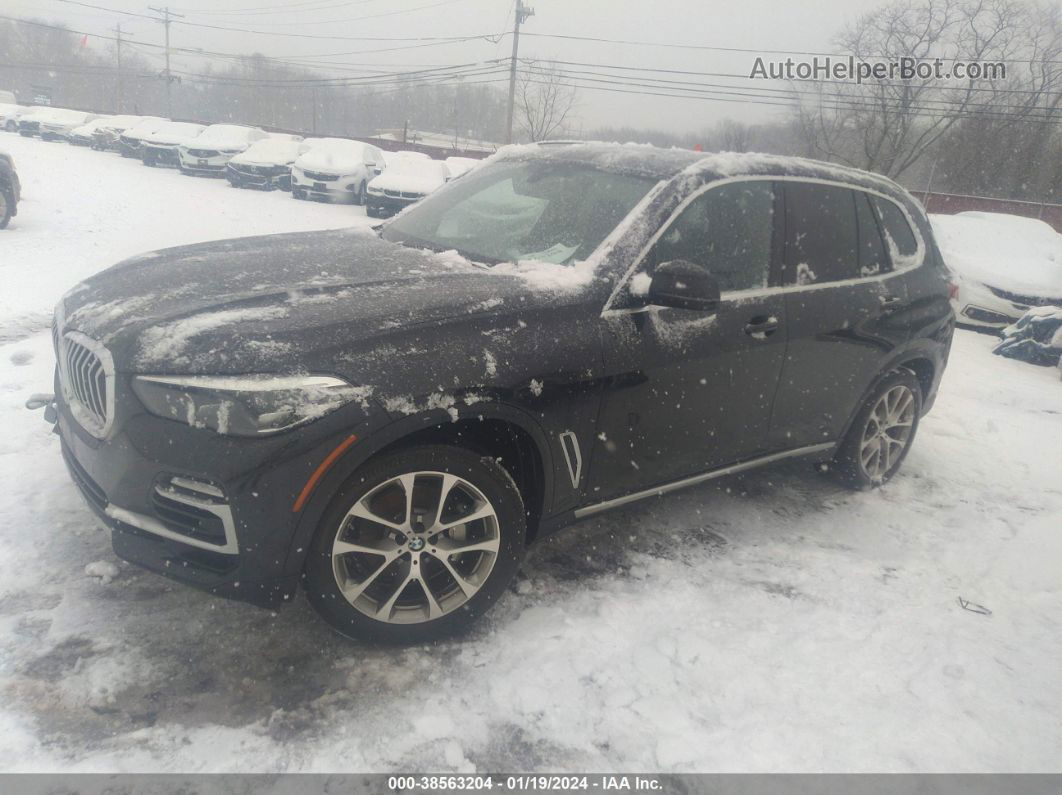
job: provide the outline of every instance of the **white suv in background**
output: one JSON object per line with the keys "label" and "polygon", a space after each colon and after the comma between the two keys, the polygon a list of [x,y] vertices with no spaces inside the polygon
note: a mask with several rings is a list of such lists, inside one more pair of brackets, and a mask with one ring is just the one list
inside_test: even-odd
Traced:
{"label": "white suv in background", "polygon": [[144,165],[178,167],[179,163],[178,147],[182,144],[188,144],[195,139],[206,129],[206,125],[187,122],[167,122],[152,133],[144,137],[141,149],[141,159]]}
{"label": "white suv in background", "polygon": [[291,170],[292,197],[298,199],[311,198],[325,200],[352,201],[356,204],[364,204],[367,194],[368,183],[383,171],[387,162],[382,151],[376,147],[366,143],[349,139],[323,138],[307,140],[308,149],[295,160]]}
{"label": "white suv in background", "polygon": [[201,175],[224,176],[228,161],[235,155],[244,151],[256,141],[268,137],[268,133],[258,128],[232,124],[215,124],[209,126],[193,140],[178,145],[179,167],[182,173],[188,175]]}

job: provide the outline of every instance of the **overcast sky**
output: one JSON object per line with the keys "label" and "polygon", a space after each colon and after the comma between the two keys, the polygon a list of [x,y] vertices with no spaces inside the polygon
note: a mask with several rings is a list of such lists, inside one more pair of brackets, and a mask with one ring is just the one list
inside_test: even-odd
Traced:
{"label": "overcast sky", "polygon": [[[764,49],[764,57],[785,58],[769,50],[832,51],[838,30],[847,22],[884,4],[884,0],[728,0],[721,2],[698,0],[527,0],[536,13],[524,26],[525,33],[573,35],[661,43]],[[178,0],[171,8],[184,14],[184,22],[315,36],[438,37],[499,33],[511,29],[514,0]],[[509,56],[512,38],[411,47],[416,42],[356,41],[333,38],[303,38],[218,30],[173,24],[170,42],[175,46],[236,53],[258,52],[279,58],[310,57],[341,65],[347,75],[357,68],[403,70],[422,65],[451,65]],[[578,121],[588,129],[607,124],[694,131],[725,117],[751,121],[765,120],[784,112],[777,108],[738,102],[653,97],[580,89]],[[521,39],[520,56],[600,64],[747,75],[755,59],[754,54],[574,41],[527,36]],[[59,21],[73,29],[105,34],[118,22],[139,42],[162,44],[163,27],[144,19],[91,9],[58,0],[0,0],[4,15]],[[676,76],[682,79],[734,85],[734,90],[771,88],[771,83],[735,78]],[[89,4],[145,14],[149,0],[83,0]],[[174,70],[201,71],[204,61],[185,55],[174,60]],[[89,46],[106,51],[112,43],[90,38]],[[368,51],[405,47],[389,53]],[[158,50],[150,56],[161,66]]]}

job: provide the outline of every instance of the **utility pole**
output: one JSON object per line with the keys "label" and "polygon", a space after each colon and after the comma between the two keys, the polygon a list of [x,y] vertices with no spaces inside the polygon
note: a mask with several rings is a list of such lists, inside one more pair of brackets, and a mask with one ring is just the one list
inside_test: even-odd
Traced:
{"label": "utility pole", "polygon": [[172,118],[172,94],[171,87],[174,79],[171,72],[170,63],[170,33],[171,17],[183,18],[183,15],[173,12],[167,7],[161,8],[149,7],[149,10],[161,15],[163,19],[157,20],[164,24],[165,32],[165,65],[166,99],[167,117]]}
{"label": "utility pole", "polygon": [[122,105],[122,66],[121,62],[122,30],[119,22],[114,29],[116,36],[116,83],[115,112],[120,114]]}
{"label": "utility pole", "polygon": [[527,18],[534,15],[534,10],[523,5],[522,0],[517,0],[515,10],[512,54],[511,58],[508,102],[506,144],[511,144],[513,137],[513,126],[515,99],[517,62],[519,42],[520,27]]}

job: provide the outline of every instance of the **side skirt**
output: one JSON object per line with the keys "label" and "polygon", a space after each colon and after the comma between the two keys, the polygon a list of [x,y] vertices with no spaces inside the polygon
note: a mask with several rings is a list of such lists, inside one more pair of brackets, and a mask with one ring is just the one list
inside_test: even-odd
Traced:
{"label": "side skirt", "polygon": [[763,456],[727,466],[630,494],[576,509],[573,513],[574,519],[580,519],[650,497],[661,495],[721,477],[734,474],[791,458],[809,456],[834,450],[838,442],[828,442],[820,444],[802,447]]}

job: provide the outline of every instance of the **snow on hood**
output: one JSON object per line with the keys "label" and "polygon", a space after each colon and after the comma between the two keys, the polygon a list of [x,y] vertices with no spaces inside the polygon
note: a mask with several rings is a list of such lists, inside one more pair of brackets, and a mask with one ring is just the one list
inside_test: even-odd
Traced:
{"label": "snow on hood", "polygon": [[532,291],[526,281],[504,271],[476,266],[452,252],[440,254],[387,242],[362,230],[337,230],[330,232],[296,233],[218,241],[154,252],[129,259],[86,280],[67,293],[60,305],[64,329],[81,331],[107,345],[122,372],[210,372],[217,373],[282,372],[301,366],[331,371],[336,356],[363,342],[367,345],[410,327],[436,324],[477,312],[517,308],[528,313],[552,300],[548,294]]}
{"label": "snow on hood", "polygon": [[298,155],[301,141],[272,138],[257,141],[243,152],[234,156],[230,162],[248,165],[288,165],[294,162]]}
{"label": "snow on hood", "polygon": [[255,140],[255,136],[262,133],[255,128],[245,127],[238,125],[221,124],[209,126],[204,130],[189,144],[198,148],[221,150],[244,150]]}
{"label": "snow on hood", "polygon": [[375,177],[368,185],[373,188],[427,194],[437,189],[447,181],[449,173],[444,164],[438,161],[401,160],[392,164],[381,174]]}
{"label": "snow on hood", "polygon": [[313,144],[309,150],[300,155],[295,162],[296,168],[342,174],[355,172],[364,164],[366,157],[365,146],[359,142],[353,141],[331,140],[322,140]]}
{"label": "snow on hood", "polygon": [[142,138],[143,142],[151,144],[178,145],[184,144],[194,140],[206,129],[206,125],[183,122],[168,122]]}
{"label": "snow on hood", "polygon": [[162,128],[163,126],[172,123],[167,120],[155,118],[149,118],[142,120],[136,124],[124,130],[123,135],[136,140],[143,140],[146,136],[151,134]]}
{"label": "snow on hood", "polygon": [[111,120],[108,118],[100,118],[77,127],[70,131],[72,135],[87,137],[92,135],[95,130],[109,126]]}
{"label": "snow on hood", "polygon": [[963,213],[956,215],[933,214],[929,216],[936,240],[947,266],[963,277],[1018,294],[1051,299],[1062,298],[1062,236],[1041,221],[996,213]]}

